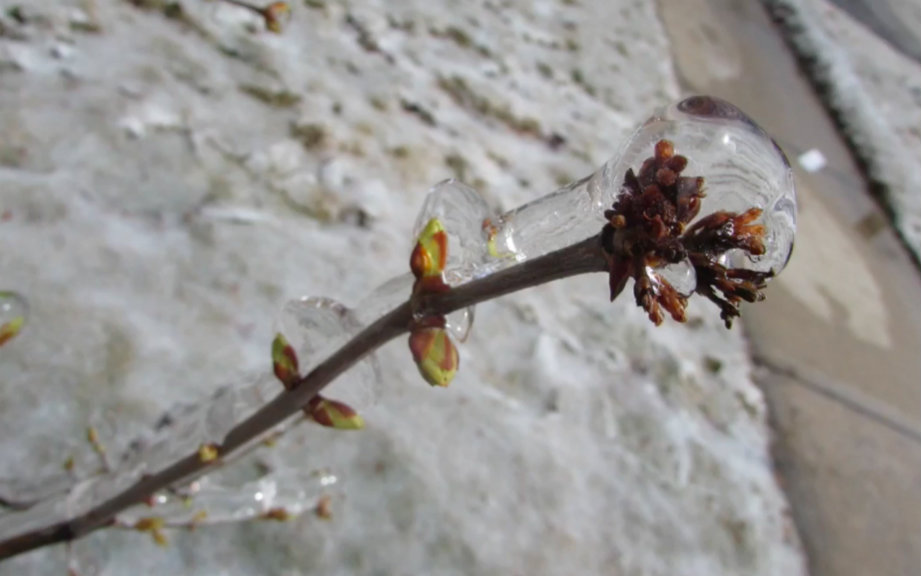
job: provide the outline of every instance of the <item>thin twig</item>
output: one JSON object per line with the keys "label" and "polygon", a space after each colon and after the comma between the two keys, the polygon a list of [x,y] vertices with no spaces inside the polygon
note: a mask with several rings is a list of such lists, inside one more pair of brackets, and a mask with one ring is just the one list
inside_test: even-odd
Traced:
{"label": "thin twig", "polygon": [[260,439],[262,435],[302,409],[322,389],[368,354],[390,340],[408,332],[413,321],[421,316],[442,316],[457,310],[510,293],[556,280],[586,273],[607,271],[608,266],[599,235],[559,250],[456,287],[443,293],[421,295],[400,305],[363,330],[298,382],[296,386],[280,394],[248,418],[231,429],[219,445],[214,445],[220,457],[205,462],[196,451],[155,474],[146,476],[119,494],[76,517],[18,535],[0,542],[0,561],[44,546],[74,540],[115,522],[116,515],[129,507],[143,502],[156,493],[209,472],[235,451]]}

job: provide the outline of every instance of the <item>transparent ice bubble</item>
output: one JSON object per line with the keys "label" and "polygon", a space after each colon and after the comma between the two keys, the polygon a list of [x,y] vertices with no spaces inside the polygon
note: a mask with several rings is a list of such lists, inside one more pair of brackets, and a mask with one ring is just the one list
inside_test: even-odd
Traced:
{"label": "transparent ice bubble", "polygon": [[500,269],[516,263],[548,253],[585,239],[598,233],[603,225],[602,215],[605,208],[606,191],[619,184],[610,174],[601,170],[592,175],[569,184],[548,195],[501,215],[495,223],[492,253],[495,257],[492,269]]}
{"label": "transparent ice bubble", "polygon": [[[353,311],[358,321],[365,325],[375,321],[388,312],[405,303],[411,292],[415,278],[408,273],[390,279],[376,288],[367,296],[360,301]],[[464,342],[469,335],[474,317],[474,307],[470,307],[449,314],[446,319],[446,327],[457,342]]]}
{"label": "transparent ice bubble", "polygon": [[603,203],[608,208],[620,192],[624,175],[628,169],[638,170],[646,158],[652,156],[656,142],[665,138],[674,144],[675,153],[686,156],[688,163],[682,175],[692,177],[703,176],[705,193],[697,220],[719,210],[741,213],[754,207],[764,210],[758,221],[766,227],[765,244],[768,252],[758,257],[739,251],[730,251],[725,257],[726,262],[738,267],[761,271],[779,272],[786,264],[792,252],[796,221],[795,191],[792,170],[782,150],[750,117],[729,102],[711,96],[694,96],[656,111],[626,142],[618,155],[603,166],[599,172],[606,174],[608,182],[616,182],[615,186],[605,188]]}
{"label": "transparent ice bubble", "polygon": [[[791,255],[796,218],[795,192],[792,171],[786,157],[774,141],[748,116],[732,104],[710,96],[694,96],[657,111],[623,144],[618,154],[593,174],[499,217],[494,228],[493,253],[497,255],[490,268],[494,270],[559,249],[597,234],[604,224],[603,213],[621,192],[627,169],[638,171],[646,159],[653,155],[656,142],[663,138],[672,141],[677,154],[685,155],[689,161],[683,175],[705,177],[705,196],[698,219],[717,211],[743,212],[754,207],[764,210],[758,221],[766,227],[766,255],[756,256],[733,250],[725,258],[736,267],[779,273]],[[688,262],[656,271],[679,286],[695,282]]]}
{"label": "transparent ice bubble", "polygon": [[[323,297],[309,297],[290,301],[284,306],[277,325],[277,331],[282,333],[296,351],[301,375],[306,374],[365,327],[352,310],[335,300]],[[372,354],[367,356],[353,368],[335,380],[328,388],[328,397],[344,402],[356,410],[377,404],[380,393],[380,373],[377,358]]]}
{"label": "transparent ice bubble", "polygon": [[364,325],[372,323],[387,313],[404,304],[411,293],[413,284],[415,279],[410,272],[389,279],[360,300],[353,310],[353,314],[358,322]]}
{"label": "transparent ice bubble", "polygon": [[[484,274],[489,257],[489,226],[496,219],[483,198],[476,190],[455,180],[451,179],[439,183],[430,190],[415,223],[413,231],[414,242],[430,219],[436,218],[442,223],[448,237],[445,281],[450,285],[458,285]],[[449,314],[446,319],[447,328],[457,341],[464,342],[469,334],[474,317],[474,307]]]}
{"label": "transparent ice bubble", "polygon": [[688,296],[693,293],[697,285],[697,281],[695,269],[689,259],[685,258],[679,262],[665,265],[655,270],[656,274],[663,280],[667,281],[677,292],[684,296]]}
{"label": "transparent ice bubble", "polygon": [[453,285],[467,281],[476,274],[476,270],[486,262],[488,256],[487,235],[483,226],[494,217],[486,202],[476,190],[451,178],[432,187],[423,204],[414,226],[412,239],[413,244],[430,219],[437,218],[443,225],[448,237],[448,250],[444,281]]}
{"label": "transparent ice bubble", "polygon": [[463,343],[467,340],[475,318],[475,307],[471,306],[451,313],[446,316],[446,328],[455,341]]}
{"label": "transparent ice bubble", "polygon": [[27,300],[21,295],[15,292],[9,291],[0,291],[0,345],[6,340],[15,336],[22,328],[28,319],[29,309]]}

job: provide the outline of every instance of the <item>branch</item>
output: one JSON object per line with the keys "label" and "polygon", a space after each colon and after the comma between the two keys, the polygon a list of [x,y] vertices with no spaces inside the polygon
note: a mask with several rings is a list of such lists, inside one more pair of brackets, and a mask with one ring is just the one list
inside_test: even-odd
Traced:
{"label": "branch", "polygon": [[[442,278],[446,259],[446,232],[434,217],[419,237],[409,263],[416,279],[411,298],[378,319],[302,378],[283,380],[287,389],[227,433],[220,444],[210,444],[154,474],[145,477],[108,500],[72,518],[0,541],[0,560],[54,543],[70,541],[115,523],[117,514],[165,489],[209,472],[242,448],[249,447],[289,417],[304,409],[325,386],[383,344],[407,332],[418,341],[430,336],[424,331],[444,329],[444,315],[480,302],[551,281],[590,272],[609,272],[610,299],[615,299],[632,276],[636,302],[658,326],[667,313],[677,321],[686,321],[687,291],[694,291],[718,304],[727,329],[738,315],[741,301],[760,301],[765,283],[786,265],[792,250],[795,227],[795,194],[788,161],[773,141],[747,116],[729,103],[703,95],[687,99],[661,113],[674,116],[676,135],[683,135],[684,124],[697,126],[691,133],[731,126],[762,155],[752,156],[744,167],[715,161],[722,155],[713,155],[701,167],[717,182],[732,181],[733,196],[712,194],[718,199],[741,197],[751,201],[749,209],[734,213],[716,201],[712,213],[697,219],[704,194],[704,176],[684,176],[689,158],[675,152],[675,145],[664,137],[656,142],[653,155],[642,162],[637,173],[628,167],[611,209],[603,212],[606,222],[597,236],[449,289]],[[501,217],[512,233],[517,225],[541,223],[549,233],[560,223],[546,217],[552,210],[555,215],[562,197],[582,203],[593,176]],[[456,368],[456,350],[442,334],[442,359],[451,361],[431,369],[414,357],[424,378],[434,385],[445,385]],[[664,271],[670,265],[684,266],[693,272],[694,286],[674,286]],[[733,143],[726,153],[735,155],[735,140],[719,140]],[[732,254],[748,256],[735,265]],[[597,174],[600,179],[611,166],[610,162]],[[763,182],[783,182],[765,189]],[[282,1],[270,6],[287,6]]]}
{"label": "branch", "polygon": [[599,235],[440,293],[424,293],[400,305],[367,327],[304,377],[291,389],[283,392],[255,413],[229,431],[221,443],[214,446],[219,457],[205,460],[196,451],[157,473],[146,476],[130,487],[88,511],[71,519],[27,532],[0,542],[0,561],[44,546],[71,541],[114,523],[117,515],[129,507],[143,502],[156,493],[209,472],[221,464],[225,457],[259,439],[262,435],[301,410],[319,392],[336,378],[383,344],[409,331],[411,324],[421,316],[428,317],[441,316],[507,294],[563,278],[593,272],[606,272],[609,266]]}

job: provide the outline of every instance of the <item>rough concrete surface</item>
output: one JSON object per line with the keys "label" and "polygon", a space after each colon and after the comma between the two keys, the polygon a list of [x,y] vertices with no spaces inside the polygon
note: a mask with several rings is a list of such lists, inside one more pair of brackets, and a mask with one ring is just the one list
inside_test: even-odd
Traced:
{"label": "rough concrete surface", "polygon": [[[92,472],[96,458],[84,437],[88,423],[104,421],[102,440],[118,448],[177,403],[205,399],[222,385],[239,386],[266,371],[274,318],[288,299],[315,293],[354,303],[375,285],[405,270],[411,226],[428,186],[451,175],[477,186],[496,209],[512,208],[596,168],[650,110],[679,96],[668,42],[652,3],[638,0],[583,2],[298,2],[283,35],[267,34],[252,14],[222,3],[183,1],[181,11],[161,2],[49,1],[3,2],[0,59],[0,284],[28,296],[32,312],[25,332],[0,350],[0,473],[6,490],[58,475],[71,456],[78,475]],[[159,549],[146,534],[114,530],[99,532],[73,547],[80,574],[802,574],[802,553],[770,461],[764,399],[752,382],[747,347],[739,331],[725,332],[713,308],[694,305],[689,325],[653,328],[626,298],[608,305],[604,277],[569,280],[480,306],[456,382],[447,390],[430,390],[419,378],[402,341],[381,350],[383,400],[363,412],[369,427],[356,435],[302,427],[273,448],[260,451],[227,483],[248,481],[269,469],[294,467],[335,472],[330,520],[309,513],[289,523],[253,522],[168,532],[172,544]],[[64,574],[66,553],[60,546],[0,564],[1,574]],[[6,531],[20,517],[6,515],[0,521]]]}
{"label": "rough concrete surface", "polygon": [[[858,117],[876,117],[872,123],[850,122],[851,145],[867,142],[869,148],[856,150],[858,160],[898,142],[878,114],[905,96],[905,89],[890,75],[886,91],[877,86],[871,100],[859,85],[852,94],[846,90],[855,75],[850,67],[838,68],[849,53],[871,53],[887,44],[866,30],[837,47],[833,36],[796,61],[760,5],[729,0],[661,0],[659,9],[673,46],[678,74],[686,90],[710,92],[736,102],[770,131],[787,152],[795,168],[799,205],[797,243],[790,265],[778,279],[764,303],[747,310],[746,327],[757,366],[756,380],[765,392],[775,430],[773,454],[814,576],[915,575],[921,565],[921,394],[921,278],[908,250],[894,233],[887,216],[868,193],[852,147],[845,145],[838,130],[841,118],[826,113],[846,97],[863,98]],[[799,38],[831,26],[819,11],[807,22],[787,12],[784,20],[809,26],[780,29]],[[836,85],[838,92],[814,91],[808,73],[816,71],[811,64],[836,61],[835,68],[820,68],[822,79]],[[826,165],[818,170],[807,170],[797,159],[809,150],[821,150]],[[910,2],[872,3],[875,10],[910,13]],[[892,202],[902,224],[917,216],[908,202]],[[915,61],[899,56],[908,76]],[[907,200],[918,197],[915,189],[904,188]],[[890,165],[900,157],[895,153],[884,158]],[[900,152],[913,155],[918,149],[905,147]],[[786,2],[787,7],[810,4]]]}

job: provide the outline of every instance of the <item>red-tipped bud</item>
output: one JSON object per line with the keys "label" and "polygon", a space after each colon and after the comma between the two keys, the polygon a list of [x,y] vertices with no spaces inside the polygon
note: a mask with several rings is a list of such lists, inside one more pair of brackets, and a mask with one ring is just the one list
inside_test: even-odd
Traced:
{"label": "red-tipped bud", "polygon": [[287,2],[279,1],[270,4],[261,11],[265,21],[266,28],[273,33],[281,33],[283,26],[283,20],[290,18],[290,7]]}
{"label": "red-tipped bud", "polygon": [[443,290],[447,287],[443,280],[442,275],[446,265],[447,257],[447,235],[443,226],[438,219],[432,218],[427,224],[420,234],[410,258],[410,268],[416,280],[414,291],[438,291]]}
{"label": "red-tipped bud", "polygon": [[343,430],[358,430],[364,428],[364,422],[361,416],[353,409],[345,403],[316,395],[304,409],[304,414],[322,426]]}
{"label": "red-tipped bud", "polygon": [[1,346],[16,336],[22,328],[25,322],[25,318],[21,316],[18,316],[1,325],[0,326],[0,346]]}
{"label": "red-tipped bud", "polygon": [[300,378],[298,370],[298,361],[296,353],[293,348],[287,341],[283,335],[278,333],[272,343],[272,357],[274,374],[287,390],[292,388]]}
{"label": "red-tipped bud", "polygon": [[444,387],[448,386],[455,376],[459,363],[459,356],[456,348],[444,328],[436,327],[420,328],[416,327],[411,333],[409,339],[409,346],[414,360],[421,375],[430,385]]}

